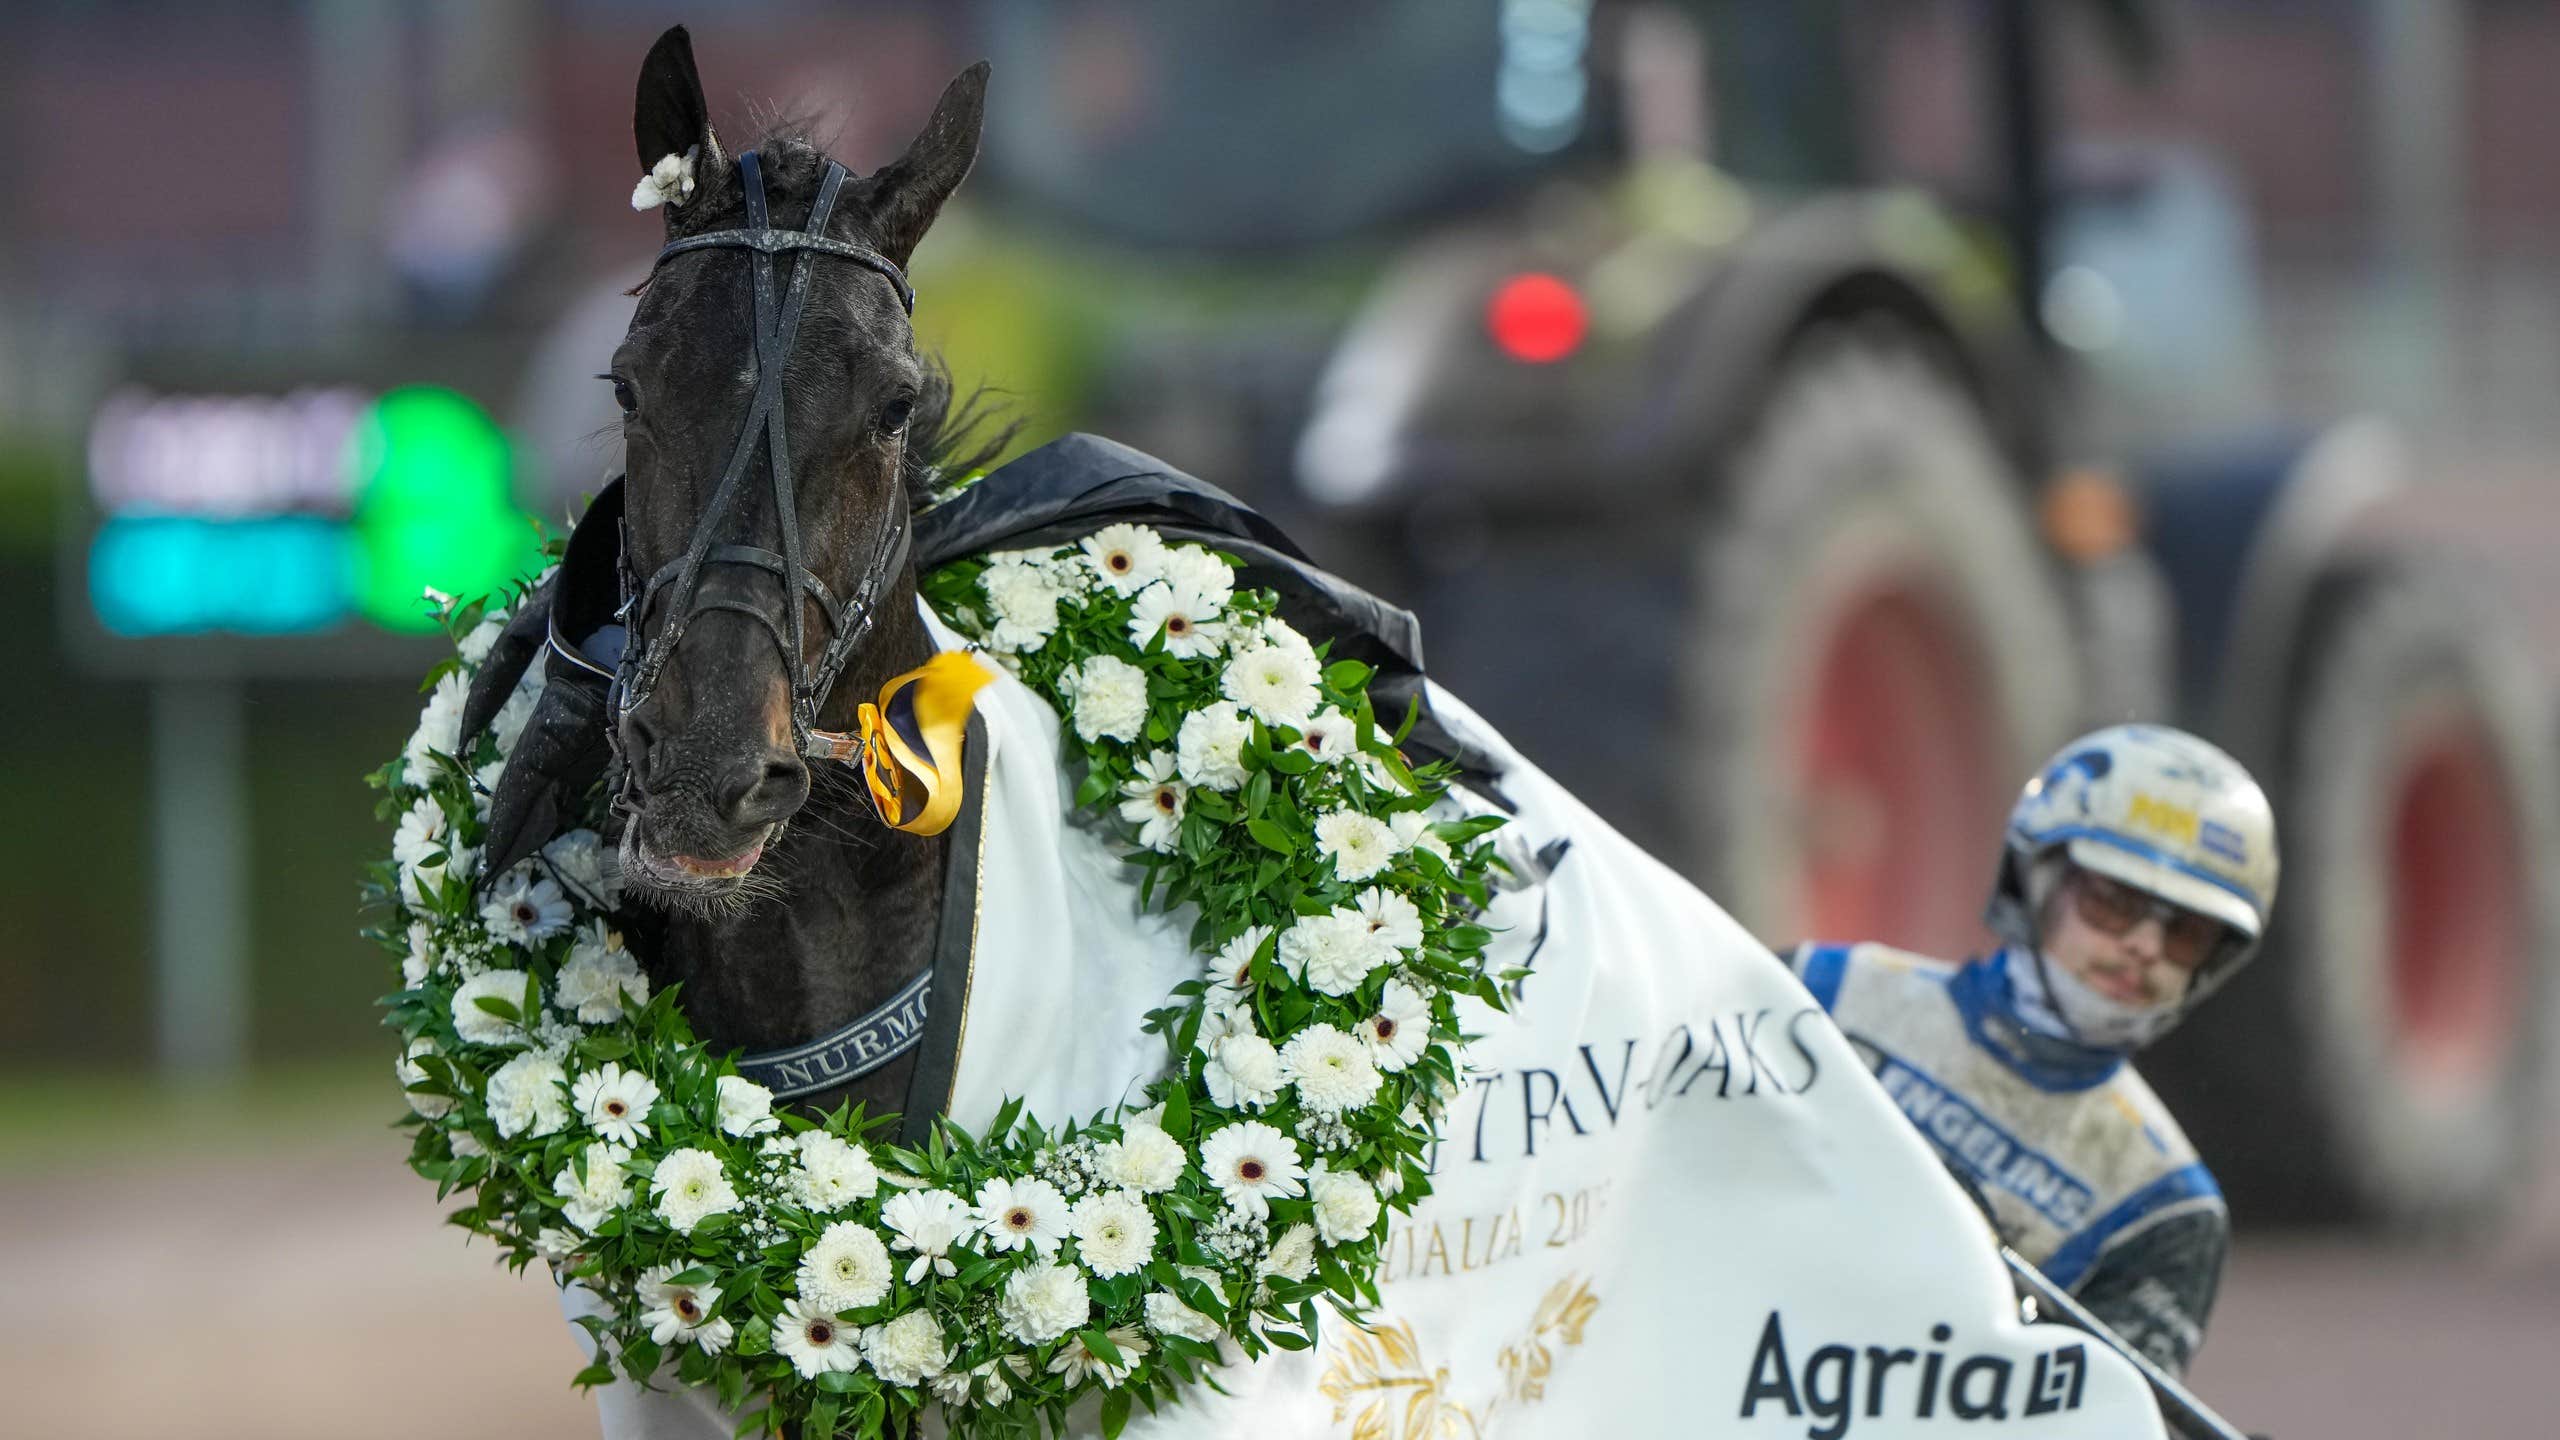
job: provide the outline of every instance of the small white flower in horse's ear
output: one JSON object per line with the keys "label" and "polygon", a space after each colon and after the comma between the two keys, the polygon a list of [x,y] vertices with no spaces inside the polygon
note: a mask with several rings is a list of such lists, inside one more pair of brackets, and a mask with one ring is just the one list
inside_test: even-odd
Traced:
{"label": "small white flower in horse's ear", "polygon": [[634,210],[647,210],[663,204],[681,205],[695,190],[694,166],[697,150],[690,149],[682,155],[669,154],[658,160],[647,175],[636,186],[630,198]]}

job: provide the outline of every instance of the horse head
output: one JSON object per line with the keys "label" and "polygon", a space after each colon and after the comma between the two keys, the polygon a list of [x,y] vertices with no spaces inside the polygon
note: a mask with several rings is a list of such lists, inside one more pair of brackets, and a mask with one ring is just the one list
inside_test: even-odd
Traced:
{"label": "horse head", "polygon": [[847,170],[802,136],[773,134],[737,157],[724,152],[710,125],[688,37],[679,26],[655,44],[639,75],[634,132],[646,181],[634,203],[663,203],[667,240],[607,376],[622,411],[626,453],[622,557],[627,645],[615,683],[612,723],[622,779],[617,799],[625,880],[656,899],[690,905],[739,893],[758,860],[810,800],[812,757],[841,752],[868,655],[890,632],[916,634],[907,520],[949,390],[938,369],[916,350],[904,269],[918,242],[975,161],[988,69],[982,61],[950,82],[925,129],[900,159],[866,177]]}

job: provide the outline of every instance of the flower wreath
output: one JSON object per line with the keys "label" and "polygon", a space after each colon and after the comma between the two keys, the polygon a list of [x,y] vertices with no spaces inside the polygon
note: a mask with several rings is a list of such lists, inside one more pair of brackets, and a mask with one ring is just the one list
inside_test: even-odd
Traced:
{"label": "flower wreath", "polygon": [[397,833],[367,893],[392,919],[374,934],[401,959],[402,988],[386,999],[415,1132],[410,1167],[467,1202],[450,1221],[494,1241],[517,1270],[539,1257],[601,1299],[584,1387],[626,1376],[710,1387],[731,1411],[764,1396],[763,1423],[813,1439],[898,1430],[930,1400],[956,1437],[1064,1431],[1069,1407],[1096,1390],[1106,1435],[1220,1363],[1315,1343],[1318,1298],[1348,1316],[1372,1307],[1386,1210],[1406,1211],[1430,1189],[1423,1158],[1458,1079],[1456,996],[1505,1003],[1485,958],[1491,816],[1461,814],[1442,765],[1414,768],[1373,712],[1363,663],[1327,658],[1278,617],[1272,592],[1235,589],[1233,558],[1123,523],[1073,545],[972,557],[928,572],[921,589],[940,615],[1057,708],[1081,774],[1076,806],[1129,844],[1141,906],[1192,907],[1205,970],[1144,1019],[1170,1054],[1142,1109],[1050,1126],[1009,1101],[982,1135],[943,1120],[917,1149],[884,1142],[893,1117],[773,1111],[773,1097],[696,1039],[669,990],[654,993],[610,921],[616,894],[598,835],[600,792],[577,828],[475,894],[489,793],[542,685],[539,661],[467,755],[458,730],[465,691],[502,627],[504,611],[435,598],[459,653],[428,676],[429,703],[404,755],[371,776]]}

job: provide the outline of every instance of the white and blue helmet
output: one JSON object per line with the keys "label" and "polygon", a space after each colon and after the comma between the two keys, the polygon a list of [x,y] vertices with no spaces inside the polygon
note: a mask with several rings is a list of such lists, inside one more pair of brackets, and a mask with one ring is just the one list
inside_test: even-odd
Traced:
{"label": "white and blue helmet", "polygon": [[2037,946],[2033,877],[2038,863],[2059,853],[2076,865],[2225,924],[2237,940],[2200,967],[2180,1008],[2190,1007],[2229,979],[2256,950],[2268,923],[2280,873],[2272,808],[2262,789],[2235,759],[2198,737],[2166,726],[2131,724],[2099,730],[2067,745],[2025,787],[2009,818],[2004,859],[1986,918],[1993,931],[2015,945]]}

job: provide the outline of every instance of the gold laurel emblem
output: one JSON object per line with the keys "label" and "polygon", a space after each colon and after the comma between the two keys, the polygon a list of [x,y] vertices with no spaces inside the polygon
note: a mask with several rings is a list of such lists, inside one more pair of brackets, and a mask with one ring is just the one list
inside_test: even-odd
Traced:
{"label": "gold laurel emblem", "polygon": [[1333,1403],[1333,1423],[1350,1422],[1350,1440],[1479,1440],[1502,1407],[1542,1402],[1560,1350],[1579,1346],[1600,1302],[1583,1279],[1569,1273],[1555,1284],[1537,1306],[1525,1335],[1497,1351],[1496,1360],[1503,1377],[1501,1391],[1473,1407],[1452,1397],[1448,1366],[1428,1363],[1409,1322],[1351,1328],[1318,1385]]}

